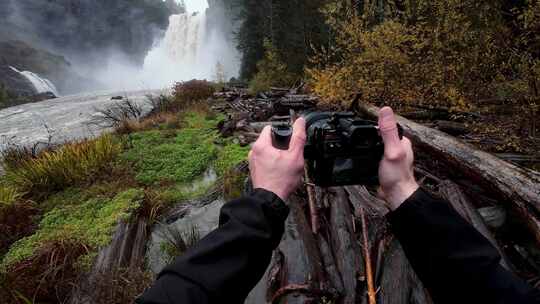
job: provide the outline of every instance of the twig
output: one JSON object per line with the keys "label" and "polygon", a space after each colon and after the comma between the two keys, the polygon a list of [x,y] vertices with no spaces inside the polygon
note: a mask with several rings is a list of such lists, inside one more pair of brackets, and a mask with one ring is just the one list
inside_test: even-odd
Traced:
{"label": "twig", "polygon": [[307,190],[311,221],[312,231],[314,234],[318,234],[319,227],[319,217],[317,207],[315,203],[315,199],[314,186],[311,181],[308,173],[308,169],[306,165],[305,167],[305,172],[306,190]]}
{"label": "twig", "polygon": [[367,228],[364,209],[362,206],[359,211],[360,211],[361,220],[362,224],[363,246],[366,266],[365,270],[367,279],[369,304],[376,304],[376,292],[374,286],[373,275],[372,270],[370,253],[368,241],[368,237]]}

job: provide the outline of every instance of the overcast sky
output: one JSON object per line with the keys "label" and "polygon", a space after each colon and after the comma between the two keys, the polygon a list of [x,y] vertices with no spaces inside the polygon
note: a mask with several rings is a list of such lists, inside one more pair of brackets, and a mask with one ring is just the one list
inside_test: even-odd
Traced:
{"label": "overcast sky", "polygon": [[187,9],[189,12],[193,12],[197,11],[201,12],[205,10],[208,6],[208,4],[207,0],[184,0],[187,7]]}

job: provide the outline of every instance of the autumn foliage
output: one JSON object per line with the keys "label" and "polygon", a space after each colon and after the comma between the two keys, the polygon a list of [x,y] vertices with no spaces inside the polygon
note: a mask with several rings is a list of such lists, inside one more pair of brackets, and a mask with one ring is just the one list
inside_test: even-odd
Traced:
{"label": "autumn foliage", "polygon": [[540,20],[540,3],[531,3],[520,9],[512,9],[505,13],[505,9],[498,1],[454,0],[444,0],[414,2],[402,1],[389,1],[383,10],[377,10],[375,1],[366,1],[363,7],[349,7],[341,1],[328,4],[324,11],[334,36],[333,43],[318,49],[317,55],[312,58],[312,67],[307,69],[313,90],[328,103],[347,107],[352,94],[359,94],[363,100],[397,106],[420,105],[431,107],[441,107],[454,111],[466,111],[485,101],[500,101],[523,107],[532,112],[538,111],[540,77],[540,63],[538,55]]}

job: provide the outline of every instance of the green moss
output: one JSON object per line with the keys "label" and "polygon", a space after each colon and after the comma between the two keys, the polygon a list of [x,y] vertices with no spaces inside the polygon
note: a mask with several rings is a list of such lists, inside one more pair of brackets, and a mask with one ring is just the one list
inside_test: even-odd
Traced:
{"label": "green moss", "polygon": [[215,169],[219,176],[223,176],[226,172],[241,162],[247,159],[248,154],[250,149],[249,147],[242,147],[236,144],[228,143],[222,149],[219,153],[218,158],[215,163]]}
{"label": "green moss", "polygon": [[40,207],[45,213],[55,208],[75,205],[79,205],[91,199],[109,200],[114,198],[117,194],[130,188],[129,184],[121,179],[113,182],[109,181],[99,181],[89,186],[82,187],[76,186],[68,188],[61,192],[56,193],[50,196],[44,201],[40,203]]}
{"label": "green moss", "polygon": [[146,185],[151,185],[167,183],[183,184],[190,183],[204,172],[215,162],[216,170],[221,175],[227,168],[246,158],[248,149],[240,147],[229,142],[222,149],[218,149],[214,143],[220,138],[215,129],[222,116],[209,113],[189,112],[183,115],[184,129],[173,131],[151,131],[135,133],[128,136],[127,141],[130,148],[122,155],[122,159],[132,164],[135,168],[137,181]]}
{"label": "green moss", "polygon": [[0,269],[4,269],[14,264],[32,256],[37,249],[49,242],[70,240],[78,242],[85,245],[89,250],[89,254],[93,254],[101,247],[108,245],[111,241],[111,237],[117,224],[121,220],[127,220],[133,210],[139,207],[144,195],[143,191],[138,189],[131,189],[117,195],[112,199],[90,199],[83,203],[78,205],[70,205],[56,208],[45,214],[40,223],[38,230],[32,235],[22,239],[13,244],[0,265]]}
{"label": "green moss", "polygon": [[184,114],[183,120],[186,128],[199,129],[216,129],[218,123],[226,117],[222,114],[216,114],[212,112],[200,113],[202,112],[188,112]]}
{"label": "green moss", "polygon": [[133,147],[123,154],[122,158],[133,164],[137,173],[135,177],[137,181],[147,185],[166,182],[185,183],[190,181],[203,173],[209,165],[217,156],[217,149],[212,142],[212,135],[206,129],[182,129],[172,137],[159,131],[151,131],[132,134],[130,140]]}

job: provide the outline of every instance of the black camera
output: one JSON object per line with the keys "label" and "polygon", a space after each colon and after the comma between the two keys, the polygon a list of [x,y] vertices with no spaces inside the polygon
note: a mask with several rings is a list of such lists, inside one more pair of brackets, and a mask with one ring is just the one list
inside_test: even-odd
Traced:
{"label": "black camera", "polygon": [[[376,122],[361,119],[353,113],[347,112],[313,112],[304,116],[306,123],[306,129],[307,139],[304,154],[309,176],[314,184],[324,187],[361,184],[366,185],[378,185],[378,173],[379,165],[384,153],[384,145]],[[292,132],[291,126],[279,126],[272,129],[272,136],[274,147],[287,150]],[[403,128],[398,125],[399,137],[403,137]]]}

